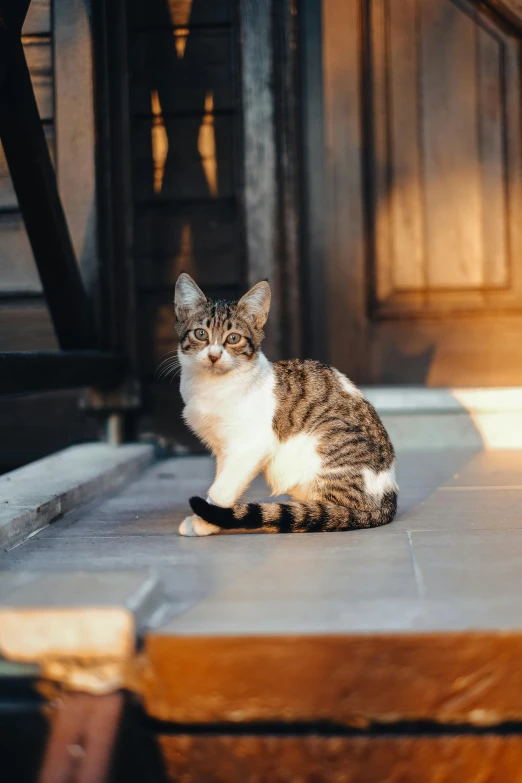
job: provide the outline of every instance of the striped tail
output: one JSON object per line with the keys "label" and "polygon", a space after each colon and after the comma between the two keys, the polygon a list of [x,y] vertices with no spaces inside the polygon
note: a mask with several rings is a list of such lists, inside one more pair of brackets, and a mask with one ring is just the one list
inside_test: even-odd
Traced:
{"label": "striped tail", "polygon": [[391,522],[395,516],[397,505],[397,492],[388,492],[383,496],[380,506],[374,510],[366,511],[320,502],[307,503],[295,501],[287,502],[237,504],[231,508],[225,508],[210,504],[201,497],[192,497],[189,502],[194,513],[199,517],[225,531],[236,531],[282,533],[297,533],[331,531],[342,531],[377,527]]}

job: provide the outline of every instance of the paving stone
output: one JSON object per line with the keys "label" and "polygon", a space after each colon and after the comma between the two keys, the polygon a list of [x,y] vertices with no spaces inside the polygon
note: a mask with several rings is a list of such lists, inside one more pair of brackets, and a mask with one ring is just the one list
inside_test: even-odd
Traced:
{"label": "paving stone", "polygon": [[522,530],[470,530],[462,531],[457,529],[452,531],[444,530],[439,532],[425,531],[411,533],[411,537],[421,594],[427,598],[454,600],[474,598],[488,602],[494,599],[506,599],[517,600],[522,597]]}
{"label": "paving stone", "polygon": [[[516,629],[522,626],[522,525],[520,480],[522,461],[520,452],[487,452],[480,454],[465,452],[398,454],[398,473],[401,490],[397,521],[381,529],[343,533],[274,536],[243,535],[188,539],[177,536],[177,526],[187,513],[190,494],[205,494],[213,476],[213,461],[206,457],[174,458],[158,463],[117,492],[70,512],[21,546],[0,555],[0,578],[3,572],[36,571],[57,574],[66,570],[103,571],[130,569],[155,571],[170,604],[164,615],[164,630],[171,634],[303,632],[341,632],[482,629]],[[262,480],[257,480],[247,493],[250,499],[266,498],[268,489]]]}

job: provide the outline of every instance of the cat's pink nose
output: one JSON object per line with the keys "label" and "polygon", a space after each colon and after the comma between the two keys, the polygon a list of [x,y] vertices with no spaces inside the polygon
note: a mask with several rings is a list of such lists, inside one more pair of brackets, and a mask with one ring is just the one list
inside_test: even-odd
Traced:
{"label": "cat's pink nose", "polygon": [[221,346],[213,345],[209,347],[208,353],[208,357],[212,363],[215,363],[221,356],[223,352]]}

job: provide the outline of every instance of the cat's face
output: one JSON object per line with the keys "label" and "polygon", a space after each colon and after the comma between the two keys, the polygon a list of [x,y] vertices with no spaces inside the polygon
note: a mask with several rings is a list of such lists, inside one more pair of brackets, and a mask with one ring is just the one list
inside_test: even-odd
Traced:
{"label": "cat's face", "polygon": [[175,296],[176,330],[180,339],[179,352],[182,365],[215,375],[222,375],[234,370],[245,369],[255,357],[264,336],[263,327],[266,321],[270,305],[270,288],[267,282],[259,282],[237,302],[212,301],[207,299],[201,290],[188,274],[182,272],[176,284]]}

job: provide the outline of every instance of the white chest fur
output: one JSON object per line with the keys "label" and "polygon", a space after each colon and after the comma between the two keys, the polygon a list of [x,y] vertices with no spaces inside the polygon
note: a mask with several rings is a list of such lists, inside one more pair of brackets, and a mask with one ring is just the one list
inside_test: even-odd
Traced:
{"label": "white chest fur", "polygon": [[275,380],[271,364],[261,355],[250,370],[241,374],[229,373],[222,376],[215,376],[205,373],[192,374],[190,370],[182,371],[181,392],[186,405],[183,415],[188,425],[212,450],[216,455],[230,454],[233,449],[242,452],[254,449],[259,453],[267,454],[273,449],[275,440],[272,424],[275,408],[274,386]]}

